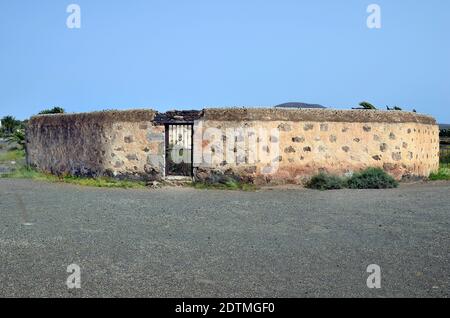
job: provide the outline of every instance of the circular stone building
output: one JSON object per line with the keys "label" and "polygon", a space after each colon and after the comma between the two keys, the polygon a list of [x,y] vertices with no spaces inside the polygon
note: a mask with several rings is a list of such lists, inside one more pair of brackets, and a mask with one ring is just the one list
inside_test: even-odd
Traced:
{"label": "circular stone building", "polygon": [[40,170],[58,174],[68,174],[86,176],[110,176],[120,178],[152,180],[178,176],[192,177],[198,180],[220,180],[221,176],[232,176],[251,183],[300,183],[319,172],[347,175],[368,167],[380,167],[397,179],[427,177],[439,168],[439,130],[435,120],[428,115],[397,111],[309,109],[269,108],[227,108],[196,111],[177,111],[164,113],[148,110],[112,111],[78,114],[44,115],[31,118],[27,130],[27,159],[29,164]]}

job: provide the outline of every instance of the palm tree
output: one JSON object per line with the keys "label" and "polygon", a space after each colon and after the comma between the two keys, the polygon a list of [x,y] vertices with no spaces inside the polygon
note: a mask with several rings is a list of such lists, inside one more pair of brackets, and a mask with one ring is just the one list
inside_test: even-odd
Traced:
{"label": "palm tree", "polygon": [[6,135],[9,135],[13,133],[16,129],[20,127],[21,123],[18,119],[17,121],[13,116],[6,116],[1,119],[1,132]]}

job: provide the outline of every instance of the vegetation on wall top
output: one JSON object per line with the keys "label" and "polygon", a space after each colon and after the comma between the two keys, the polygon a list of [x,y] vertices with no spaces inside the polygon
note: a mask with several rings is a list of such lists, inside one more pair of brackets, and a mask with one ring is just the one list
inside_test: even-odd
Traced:
{"label": "vegetation on wall top", "polygon": [[369,109],[376,110],[377,108],[375,106],[368,102],[364,101],[360,103],[359,102],[359,106],[360,106],[364,109]]}
{"label": "vegetation on wall top", "polygon": [[54,107],[50,109],[46,109],[40,112],[39,111],[39,115],[50,114],[60,114],[65,113],[65,110],[63,108],[59,107]]}
{"label": "vegetation on wall top", "polygon": [[[354,108],[351,109],[360,110],[377,110],[377,107],[370,103],[366,101],[364,101],[360,103],[359,104],[360,107]],[[403,111],[403,108],[398,106],[386,106],[386,109],[389,111]],[[413,109],[412,111],[413,113],[417,113],[416,109]]]}
{"label": "vegetation on wall top", "polygon": [[430,116],[408,112],[390,112],[375,110],[370,111],[350,110],[322,109],[293,109],[271,108],[259,108],[255,109],[243,108],[209,108],[204,110],[201,119],[215,121],[237,121],[239,122],[246,121],[305,121],[322,122],[326,121],[335,122],[356,122],[367,123],[371,122],[384,123],[408,123],[406,122],[436,125],[436,120]]}

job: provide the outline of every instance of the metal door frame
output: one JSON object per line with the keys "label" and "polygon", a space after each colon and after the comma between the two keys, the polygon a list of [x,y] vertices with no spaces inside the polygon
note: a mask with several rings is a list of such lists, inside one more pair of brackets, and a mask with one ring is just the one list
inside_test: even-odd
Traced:
{"label": "metal door frame", "polygon": [[193,177],[194,167],[193,168],[194,150],[194,123],[192,122],[169,122],[171,123],[166,123],[164,124],[165,130],[165,177],[169,177],[172,176],[176,177],[176,175],[170,175],[168,169],[168,163],[167,165],[168,160],[169,146],[169,141],[170,127],[173,126],[190,126],[191,134],[191,138],[190,143],[191,141],[191,153],[190,172],[190,176],[184,176],[187,177]]}

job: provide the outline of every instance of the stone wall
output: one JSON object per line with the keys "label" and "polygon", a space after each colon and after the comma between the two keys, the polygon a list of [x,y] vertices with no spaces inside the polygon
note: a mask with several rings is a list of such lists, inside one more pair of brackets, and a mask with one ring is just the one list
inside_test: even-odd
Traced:
{"label": "stone wall", "polygon": [[164,126],[156,125],[152,122],[144,121],[139,122],[117,122],[112,125],[112,131],[114,132],[110,141],[110,146],[106,153],[105,169],[112,172],[114,176],[133,176],[142,179],[155,180],[160,179],[164,176],[165,158],[165,133]]}
{"label": "stone wall", "polygon": [[[219,129],[221,136],[209,141],[202,140],[202,144],[197,143],[197,148],[201,148],[204,153],[213,153],[211,162],[206,164],[196,148],[195,172],[198,180],[208,180],[222,175],[236,177],[249,182],[262,183],[301,183],[307,178],[319,172],[326,172],[341,175],[348,175],[367,167],[380,167],[398,179],[407,178],[426,177],[438,168],[439,137],[438,128],[433,118],[427,116],[403,112],[314,110],[242,109],[206,109],[203,118],[196,124],[199,128],[196,134],[204,133],[208,128]],[[242,136],[234,137],[231,141],[227,134],[234,129],[243,132]],[[249,144],[257,142],[256,147],[250,148]]]}
{"label": "stone wall", "polygon": [[[80,176],[111,176],[119,178],[153,180],[165,177],[165,122],[195,121],[194,138],[194,175],[197,180],[220,180],[223,176],[237,178],[246,182],[263,183],[299,183],[321,171],[340,175],[351,174],[367,167],[381,167],[398,179],[427,177],[429,173],[438,169],[439,135],[435,120],[431,117],[407,112],[359,110],[350,111],[313,109],[301,110],[277,109],[207,109],[200,112],[173,112],[165,114],[158,114],[152,110],[114,111],[80,114],[44,115],[31,118],[27,128],[27,162],[40,170],[60,175],[68,174]],[[216,134],[212,139],[204,134],[211,130]]]}
{"label": "stone wall", "polygon": [[149,110],[136,110],[134,111],[112,111],[82,114],[45,115],[31,118],[27,128],[27,163],[43,171],[59,175],[69,174],[79,176],[113,176],[119,178],[152,180],[162,178],[164,174],[164,126],[156,125],[153,121],[156,112]]}

